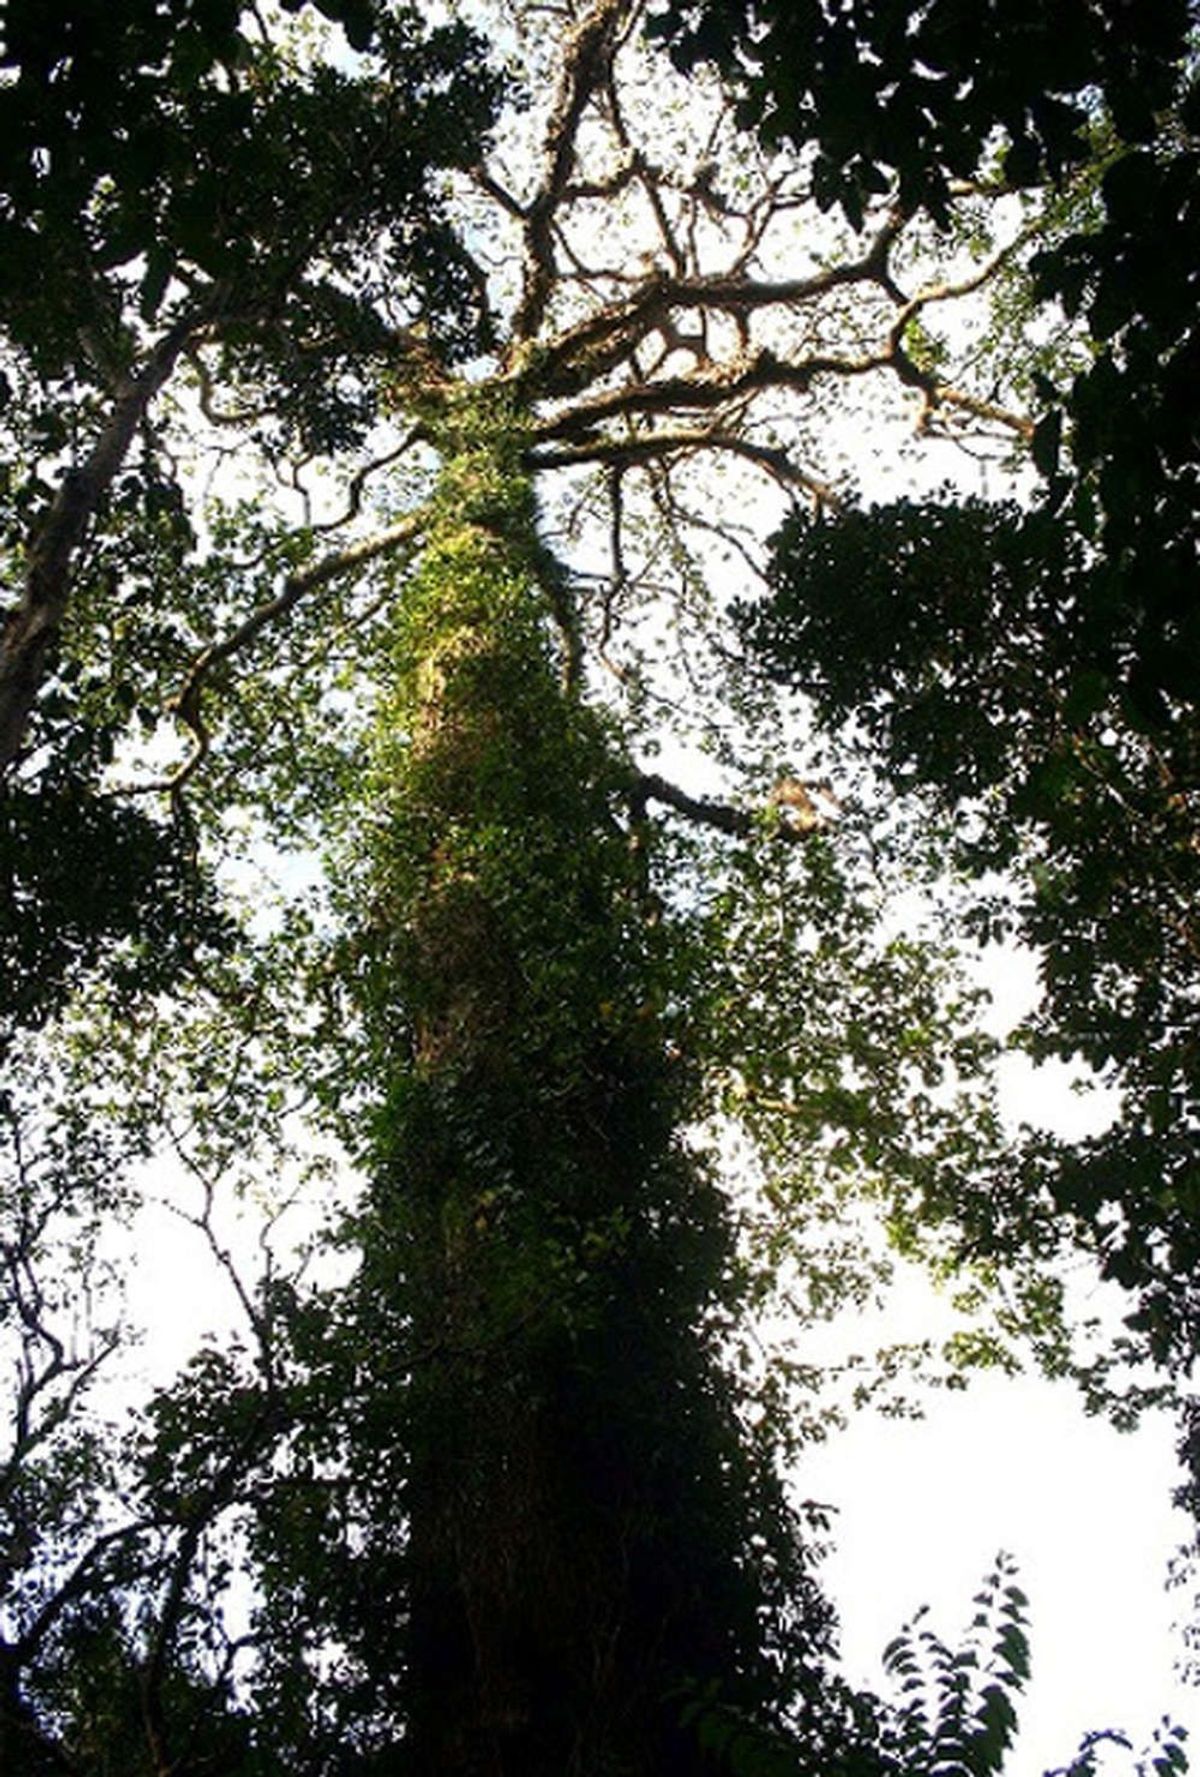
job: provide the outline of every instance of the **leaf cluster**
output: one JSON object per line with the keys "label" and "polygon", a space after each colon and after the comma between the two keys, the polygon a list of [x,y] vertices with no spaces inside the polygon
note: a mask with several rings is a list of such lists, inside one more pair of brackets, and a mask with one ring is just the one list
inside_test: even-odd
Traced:
{"label": "leaf cluster", "polygon": [[[370,297],[391,286],[408,290],[419,307],[447,317],[449,332],[475,347],[477,319],[448,242],[430,167],[457,164],[491,119],[498,91],[469,32],[454,25],[426,32],[404,8],[341,7],[363,58],[357,68],[293,61],[285,48],[263,41],[242,7],[227,0],[191,0],[183,9],[137,0],[115,18],[87,0],[54,11],[20,0],[7,10],[0,135],[7,180],[0,216],[0,314],[9,337],[52,377],[77,361],[81,334],[102,376],[126,364],[138,326],[173,318],[203,295],[213,313],[237,320],[255,342],[269,324],[276,346],[330,335],[331,304],[357,325],[320,372],[327,381],[362,354]],[[301,402],[303,375],[282,361],[270,373]],[[363,288],[364,246],[373,246],[370,292]]]}
{"label": "leaf cluster", "polygon": [[[1127,135],[1101,179],[1095,225],[1048,246],[1035,260],[1029,314],[1056,302],[1085,333],[1092,360],[1062,388],[1037,378],[1047,409],[1033,436],[1033,457],[1046,482],[1030,508],[942,497],[791,520],[776,538],[771,597],[741,620],[773,672],[811,696],[822,723],[855,726],[897,796],[917,796],[958,829],[948,855],[980,890],[971,922],[982,943],[1021,938],[1041,956],[1043,1002],[1020,1036],[1034,1057],[1081,1061],[1122,1094],[1121,1112],[1108,1130],[1074,1146],[1030,1137],[1016,1171],[1015,1221],[983,1215],[976,1238],[997,1254],[1034,1236],[1019,1204],[1050,1205],[1137,1301],[1129,1322],[1144,1350],[1165,1365],[1187,1369],[1197,1352],[1195,1133],[1200,1106],[1195,1006],[1200,641],[1195,604],[1200,446],[1195,413],[1195,88],[1177,68],[1171,105],[1152,121],[1121,115]],[[995,893],[996,872],[1006,872],[1016,889]]]}
{"label": "leaf cluster", "polygon": [[[1194,1068],[1194,908],[1199,887],[1192,788],[1198,739],[1193,702],[1174,695],[1166,728],[1143,720],[1140,687],[1146,667],[1142,600],[1121,600],[1121,584],[1054,513],[969,502],[901,503],[823,521],[794,520],[778,538],[773,599],[745,617],[754,641],[774,667],[811,695],[822,719],[835,725],[854,718],[898,795],[921,793],[959,824],[953,865],[986,888],[971,918],[982,942],[1020,937],[1041,955],[1044,1000],[1026,1037],[1036,1057],[1079,1058],[1125,1091],[1122,1117],[1110,1131],[1051,1161],[1044,1143],[1030,1146],[1018,1193],[1032,1206],[1046,1191],[1114,1278],[1140,1291],[1142,1323],[1157,1357],[1188,1361],[1195,1326],[1186,1281],[1194,1265],[1195,1120],[1200,1084]],[[1019,1233],[987,1210],[978,1232],[994,1250]],[[999,870],[1016,880],[1014,895],[985,892]]]}
{"label": "leaf cluster", "polygon": [[993,151],[998,132],[1004,142],[1003,175],[1013,186],[1054,178],[1087,157],[1087,128],[1097,92],[1102,94],[1125,141],[1145,141],[1154,134],[1154,115],[1171,97],[1175,69],[1185,49],[1189,18],[1186,0],[1131,11],[1119,0],[1097,5],[1077,0],[1049,11],[1032,0],[979,5],[970,0],[744,0],[673,0],[655,13],[650,30],[667,39],[680,66],[713,63],[739,94],[739,119],[770,144],[814,145],[813,196],[825,209],[837,204],[857,227],[871,197],[894,187],[904,208],[923,207],[944,222],[953,182],[976,179]]}
{"label": "leaf cluster", "polygon": [[1034,438],[1034,459],[1048,481],[1047,502],[1098,553],[1097,581],[1134,631],[1123,683],[1140,721],[1170,753],[1174,712],[1192,699],[1200,667],[1200,626],[1194,599],[1200,483],[1200,428],[1191,394],[1200,370],[1200,338],[1195,319],[1200,287],[1198,191],[1200,187],[1200,86],[1186,81],[1155,142],[1120,157],[1101,180],[1102,218],[1094,231],[1074,235],[1033,260],[1033,300],[1060,303],[1068,315],[1085,321],[1095,360],[1061,390],[1043,386],[1049,408]]}

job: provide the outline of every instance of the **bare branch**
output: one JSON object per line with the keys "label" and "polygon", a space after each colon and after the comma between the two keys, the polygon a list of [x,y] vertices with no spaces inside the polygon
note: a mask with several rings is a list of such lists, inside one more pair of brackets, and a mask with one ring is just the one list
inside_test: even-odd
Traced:
{"label": "bare branch", "polygon": [[923,403],[920,425],[927,428],[937,407],[948,406],[1001,425],[1027,439],[1032,437],[1035,422],[1025,416],[939,381],[934,373],[921,370],[904,349],[904,335],[911,324],[927,306],[972,295],[992,280],[1021,248],[1042,231],[1040,222],[1029,224],[970,275],[957,281],[945,281],[926,287],[907,300],[894,319],[889,336],[889,360],[900,379],[922,391]]}
{"label": "bare branch", "polygon": [[201,412],[210,424],[220,427],[238,427],[258,421],[270,413],[270,408],[264,405],[223,410],[219,405],[211,370],[202,351],[190,345],[184,355],[188,366],[195,378]]}
{"label": "bare branch", "polygon": [[866,283],[876,285],[894,301],[904,301],[890,272],[890,254],[907,219],[900,211],[893,211],[860,257],[795,279],[765,279],[748,276],[740,266],[714,273],[671,277],[662,272],[643,280],[627,300],[610,302],[545,345],[540,353],[533,394],[540,399],[567,398],[627,361],[636,342],[669,323],[675,311],[695,311],[702,316],[718,312],[737,319],[769,308],[797,309],[840,288]]}
{"label": "bare branch", "polygon": [[394,448],[364,464],[354,475],[348,485],[346,506],[337,517],[319,522],[309,527],[314,534],[326,534],[340,528],[359,516],[367,481],[384,469],[390,467],[408,453],[419,437],[419,429],[413,428],[408,431]]}
{"label": "bare branch", "polygon": [[514,219],[523,223],[526,219],[526,210],[515,197],[491,172],[486,166],[481,164],[471,169],[471,177],[484,193],[498,203],[503,210]]}
{"label": "bare branch", "polygon": [[540,186],[524,213],[526,255],[524,292],[513,323],[513,337],[518,343],[534,339],[544,318],[554,284],[553,227],[555,215],[569,188],[577,151],[578,132],[590,100],[604,85],[622,26],[637,0],[596,0],[567,43],[563,58],[558,93],[547,123]]}
{"label": "bare branch", "polygon": [[822,507],[837,508],[842,498],[829,483],[797,465],[785,448],[758,441],[727,426],[711,425],[700,427],[678,427],[621,435],[598,435],[581,442],[529,453],[528,464],[534,470],[576,467],[586,463],[606,464],[619,471],[666,461],[671,458],[712,451],[723,451],[747,460],[793,494],[801,491]]}
{"label": "bare branch", "polygon": [[421,535],[426,515],[422,508],[380,533],[355,543],[287,576],[278,594],[250,612],[246,618],[224,637],[210,644],[194,660],[184,683],[172,704],[176,713],[194,735],[194,751],[168,781],[140,787],[144,790],[180,791],[208,753],[211,739],[202,712],[203,690],[214,669],[245,649],[263,630],[288,614],[305,596],[352,571],[386,555]]}
{"label": "bare branch", "polygon": [[726,364],[706,364],[692,373],[678,374],[647,383],[633,382],[589,396],[541,422],[534,433],[537,440],[587,439],[601,424],[612,419],[725,410],[746,397],[773,388],[807,395],[818,376],[858,377],[892,364],[892,352],[882,350],[851,357],[821,353],[788,360],[765,348]]}
{"label": "bare branch", "polygon": [[765,833],[788,842],[803,839],[823,830],[826,823],[807,788],[793,780],[784,780],[772,794],[768,808],[777,811],[774,824],[765,826],[763,812],[743,809],[711,799],[693,797],[654,773],[637,777],[630,797],[636,813],[648,800],[662,803],[692,822],[736,838],[747,838]]}

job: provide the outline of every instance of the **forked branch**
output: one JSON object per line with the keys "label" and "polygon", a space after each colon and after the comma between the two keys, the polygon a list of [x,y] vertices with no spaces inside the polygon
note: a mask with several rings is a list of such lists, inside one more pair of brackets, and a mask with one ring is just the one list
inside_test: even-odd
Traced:
{"label": "forked branch", "polygon": [[576,166],[579,130],[591,101],[607,82],[622,26],[635,9],[638,0],[595,0],[567,43],[562,62],[557,94],[547,123],[541,174],[536,192],[523,213],[525,236],[524,292],[513,324],[513,338],[519,343],[534,339],[541,328],[555,283],[554,222]]}

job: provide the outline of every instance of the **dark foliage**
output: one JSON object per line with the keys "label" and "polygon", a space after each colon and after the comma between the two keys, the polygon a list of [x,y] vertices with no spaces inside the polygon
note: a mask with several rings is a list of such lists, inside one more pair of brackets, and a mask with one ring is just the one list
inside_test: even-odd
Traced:
{"label": "dark foliage", "polygon": [[[285,408],[347,370],[361,375],[363,351],[382,342],[370,302],[385,291],[443,319],[448,337],[477,350],[482,322],[476,294],[449,245],[431,172],[469,156],[490,121],[498,88],[469,33],[457,27],[425,32],[414,13],[360,3],[322,9],[339,17],[366,60],[361,73],[322,63],[301,74],[263,43],[235,0],[132,0],[117,10],[86,0],[46,9],[35,0],[14,0],[6,11],[0,114],[0,318],[9,337],[49,377],[78,368],[81,337],[92,375],[108,376],[128,358],[131,326],[175,317],[184,289],[193,303],[205,295],[214,320],[236,323],[252,342],[275,341],[261,362]],[[326,309],[341,296],[341,342],[317,369],[289,364],[303,335],[325,332]]]}
{"label": "dark foliage", "polygon": [[217,910],[194,856],[191,837],[185,825],[164,823],[90,791],[66,775],[30,791],[16,784],[0,790],[0,977],[6,983],[0,1013],[0,1055],[16,1027],[38,1027],[60,1010],[70,992],[101,965],[114,991],[122,997],[160,992],[203,955],[228,944],[233,929]]}
{"label": "dark foliage", "polygon": [[0,418],[6,462],[0,496],[0,532],[14,564],[52,550],[73,492],[94,476],[79,526],[94,520],[85,563],[74,570],[69,645],[50,633],[30,660],[43,679],[0,813],[5,895],[0,912],[6,1019],[40,1023],[87,968],[107,955],[121,979],[161,985],[186,957],[219,935],[200,891],[186,832],[101,794],[100,782],[124,731],[153,726],[164,672],[178,671],[192,640],[185,620],[167,612],[168,590],[186,580],[195,541],[188,501],[147,420],[133,455],[107,487],[85,459],[111,433],[126,377],[137,377],[150,327],[222,342],[226,370],[270,412],[268,443],[331,451],[356,442],[375,415],[380,367],[392,350],[382,314],[437,317],[447,352],[478,350],[487,332],[477,290],[449,244],[434,172],[475,152],[499,96],[476,39],[459,27],[425,31],[415,14],[362,1],[326,7],[363,58],[353,70],[318,62],[302,73],[262,39],[256,22],[236,0],[133,0],[116,9],[84,0],[52,7],[16,0],[5,9],[0,57]]}
{"label": "dark foliage", "polygon": [[[1124,652],[1112,661],[1137,720],[1172,750],[1176,707],[1193,702],[1200,677],[1200,417],[1194,395],[1200,376],[1200,89],[1188,84],[1154,145],[1119,157],[1102,180],[1103,218],[1098,230],[1069,238],[1034,261],[1034,299],[1059,302],[1070,316],[1082,316],[1097,347],[1094,361],[1065,392],[1043,389],[1052,405],[1035,438],[1034,458],[1049,480],[1048,503],[1096,553],[1092,599],[1108,601],[1124,631]],[[1177,767],[1195,780],[1195,761],[1183,757]]]}
{"label": "dark foliage", "polygon": [[867,198],[896,186],[901,203],[944,217],[951,183],[977,175],[999,130],[1005,138],[1004,174],[1017,185],[1059,175],[1086,156],[1085,134],[1096,94],[1101,92],[1124,141],[1139,142],[1153,138],[1155,112],[1169,101],[1188,26],[1187,0],[1164,0],[1152,6],[1130,6],[1123,0],[1075,0],[1050,7],[1032,0],[847,0],[669,0],[650,28],[667,39],[680,66],[711,62],[740,94],[742,120],[770,143],[814,144],[813,191],[822,206],[840,205],[852,222],[860,222]]}
{"label": "dark foliage", "polygon": [[[982,1213],[974,1236],[984,1247],[1013,1238],[1028,1207],[1050,1200],[1100,1254],[1105,1271],[1139,1296],[1131,1323],[1158,1361],[1188,1370],[1200,1346],[1194,1279],[1200,1258],[1200,1040],[1195,1011],[1200,881],[1200,426],[1193,394],[1200,371],[1197,89],[1186,82],[1150,145],[1120,154],[1103,178],[1101,226],[1048,248],[1035,262],[1034,300],[1056,300],[1088,325],[1095,360],[1064,390],[1042,381],[1048,409],[1035,434],[1034,457],[1047,482],[1032,511],[945,499],[791,522],[777,539],[773,598],[747,622],[773,668],[810,691],[824,720],[860,722],[898,791],[916,787],[967,819],[956,860],[975,876],[1011,870],[1020,886],[1015,928],[1043,957],[1044,999],[1027,1035],[1035,1055],[1080,1058],[1123,1090],[1123,1112],[1111,1131],[1073,1148],[1032,1144],[1009,1198],[1016,1222]],[[983,936],[1006,936],[1009,915],[980,914]]]}
{"label": "dark foliage", "polygon": [[[853,717],[898,793],[919,790],[957,824],[954,863],[983,882],[996,870],[1013,873],[1017,900],[985,896],[974,914],[981,938],[1021,935],[1043,958],[1044,1000],[1028,1035],[1035,1055],[1080,1058],[1124,1089],[1124,1113],[1113,1130],[1074,1149],[1035,1144],[1012,1179],[969,1217],[973,1242],[1002,1253],[1049,1195],[1113,1277],[1142,1295],[1138,1321],[1157,1359],[1189,1365],[1198,1336],[1190,1284],[1200,1252],[1196,1142],[1200,1099],[1194,995],[1200,862],[1196,841],[1200,716],[1193,691],[1180,695],[1184,647],[1170,649],[1156,625],[1150,651],[1142,583],[1116,573],[1054,512],[944,501],[898,505],[789,524],[777,539],[773,597],[745,618],[752,641],[775,671],[810,694],[822,719],[834,725]],[[1143,718],[1148,683],[1158,706],[1153,724]]]}

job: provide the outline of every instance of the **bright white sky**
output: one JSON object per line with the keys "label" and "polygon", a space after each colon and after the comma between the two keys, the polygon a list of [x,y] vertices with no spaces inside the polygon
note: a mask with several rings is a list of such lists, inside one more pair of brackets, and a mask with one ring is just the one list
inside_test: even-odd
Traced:
{"label": "bright white sky", "polygon": [[1200,1690],[1185,1687],[1172,1670],[1182,1648],[1171,1624],[1191,1603],[1189,1592],[1164,1589],[1168,1560],[1188,1534],[1188,1520],[1167,1505],[1175,1472],[1171,1422],[1161,1417],[1128,1436],[1084,1415],[1072,1387],[1028,1379],[1014,1382],[984,1376],[965,1393],[935,1398],[923,1422],[859,1420],[805,1464],[804,1493],[837,1504],[837,1548],[826,1564],[826,1582],[842,1613],[844,1658],[850,1679],[879,1683],[881,1650],[921,1605],[931,1605],[930,1626],[953,1647],[970,1618],[972,1597],[1001,1549],[1015,1557],[1031,1607],[1032,1678],[1020,1714],[1022,1736],[1006,1767],[1006,1777],[1032,1777],[1069,1761],[1085,1731],[1123,1729],[1141,1752],[1165,1711],[1200,1743]]}
{"label": "bright white sky", "polygon": [[[1166,1414],[1147,1416],[1132,1434],[1085,1414],[1076,1387],[1035,1377],[1009,1378],[980,1374],[965,1392],[931,1396],[922,1421],[885,1421],[864,1414],[806,1464],[803,1493],[838,1505],[835,1548],[825,1578],[842,1615],[844,1659],[850,1679],[880,1684],[882,1649],[922,1605],[931,1606],[930,1627],[953,1647],[970,1619],[972,1598],[1000,1550],[1014,1557],[1030,1604],[1032,1676],[1019,1711],[1021,1734],[1004,1777],[1034,1777],[1068,1763],[1085,1732],[1122,1730],[1141,1754],[1165,1713],[1190,1732],[1194,1760],[1200,1769],[1200,1686],[1184,1682],[1182,1629],[1194,1609],[1194,1586],[1167,1590],[1168,1564],[1196,1533],[1187,1516],[1170,1506],[1178,1476],[1173,1420]],[[1036,1070],[1021,1056],[1005,1061],[1005,1113],[1079,1136],[1105,1122],[1106,1094],[1078,1095],[1061,1064]],[[1032,958],[1007,953],[986,969],[996,1029],[1009,1028],[1037,996]],[[902,1337],[923,1312],[936,1326],[941,1304],[914,1278],[893,1311],[903,1316]],[[1113,1755],[1112,1770],[1129,1771],[1128,1757]]]}

